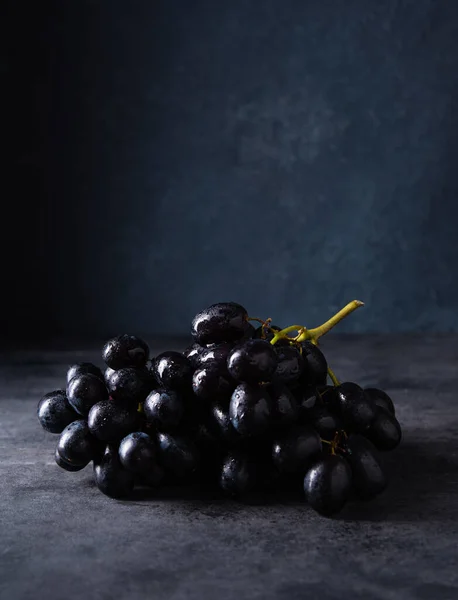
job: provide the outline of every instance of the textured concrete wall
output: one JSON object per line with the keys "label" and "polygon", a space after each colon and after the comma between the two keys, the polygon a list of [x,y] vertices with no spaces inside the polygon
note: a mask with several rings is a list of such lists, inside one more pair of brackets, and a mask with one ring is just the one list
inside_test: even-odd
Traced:
{"label": "textured concrete wall", "polygon": [[366,301],[367,307],[349,320],[340,330],[458,330],[457,229],[458,153],[458,2],[447,0],[198,0],[85,2],[57,3],[47,16],[44,36],[48,63],[44,105],[52,108],[46,118],[46,198],[53,220],[40,246],[50,281],[43,287],[42,320],[57,331],[154,331],[180,333],[187,330],[189,318],[204,305],[224,298],[240,301],[256,316],[272,316],[280,325],[300,321],[314,326],[353,297]]}

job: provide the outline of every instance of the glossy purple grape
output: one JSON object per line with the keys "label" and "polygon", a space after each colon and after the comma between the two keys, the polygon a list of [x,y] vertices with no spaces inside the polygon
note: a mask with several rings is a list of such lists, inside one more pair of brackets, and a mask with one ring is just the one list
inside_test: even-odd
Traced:
{"label": "glossy purple grape", "polygon": [[190,480],[196,475],[199,468],[200,458],[200,454],[196,445],[191,439],[178,435],[174,435],[167,433],[158,433],[159,461],[165,470],[166,476],[169,480],[180,482],[184,482]]}
{"label": "glossy purple grape", "polygon": [[298,380],[302,374],[304,367],[304,361],[300,352],[296,346],[292,345],[283,346],[276,344],[274,347],[277,354],[278,363],[276,368],[275,375],[276,378],[284,383],[289,384]]}
{"label": "glossy purple grape", "polygon": [[309,341],[306,341],[301,344],[302,348],[303,370],[301,380],[304,384],[318,385],[327,383],[327,369],[328,367],[326,359],[320,349]]}
{"label": "glossy purple grape", "polygon": [[190,389],[192,384],[193,369],[189,360],[179,352],[167,351],[160,354],[154,359],[152,369],[154,375],[161,386],[167,389],[181,391]]}
{"label": "glossy purple grape", "polygon": [[236,346],[229,355],[227,363],[228,372],[233,379],[239,382],[250,383],[266,382],[271,380],[274,375],[278,364],[277,355],[271,344],[264,340],[260,340],[253,339],[244,342]]}
{"label": "glossy purple grape", "polygon": [[291,390],[284,384],[278,381],[263,386],[263,388],[268,394],[272,402],[272,423],[275,430],[282,430],[287,428],[294,424],[298,419],[299,415],[299,410],[296,398]]}
{"label": "glossy purple grape", "polygon": [[236,386],[236,382],[227,374],[222,373],[219,368],[212,366],[210,362],[209,365],[195,371],[192,380],[192,388],[195,395],[203,400],[212,401],[230,399],[231,396]]}
{"label": "glossy purple grape", "polygon": [[90,432],[87,422],[83,420],[78,420],[69,424],[63,431],[60,436],[57,446],[58,453],[65,462],[73,466],[86,466],[89,462],[95,458],[98,448],[97,442]]}
{"label": "glossy purple grape", "polygon": [[267,391],[262,387],[250,385],[246,383],[241,383],[235,389],[232,395],[229,406],[229,415],[234,428],[242,437],[255,437],[263,435],[273,428],[273,407],[272,400]]}
{"label": "glossy purple grape", "polygon": [[355,383],[351,382],[345,382],[336,388],[336,394],[332,401],[332,406],[343,420],[344,428],[356,433],[363,432],[370,426],[376,415],[376,406],[370,396],[366,395],[363,389]]}
{"label": "glossy purple grape", "polygon": [[128,406],[132,408],[137,408],[139,403],[143,402],[154,387],[157,385],[154,377],[147,369],[138,369],[130,367],[117,370],[112,372],[107,381],[107,386],[110,397],[118,403]]}
{"label": "glossy purple grape", "polygon": [[56,447],[54,456],[56,464],[63,469],[69,472],[77,472],[85,468],[90,461],[87,461],[87,462],[80,465],[73,465],[65,461],[60,455],[58,451],[58,448]]}
{"label": "glossy purple grape", "polygon": [[134,488],[135,478],[134,474],[123,467],[119,457],[117,445],[108,445],[102,456],[94,462],[94,480],[99,490],[104,494],[110,497],[117,499],[128,497]]}
{"label": "glossy purple grape", "polygon": [[220,370],[222,373],[227,375],[227,361],[230,354],[234,348],[234,343],[221,343],[205,349],[200,355],[199,360],[198,368],[211,367]]}
{"label": "glossy purple grape", "polygon": [[141,419],[140,414],[134,409],[116,403],[110,400],[105,400],[94,405],[91,409],[88,416],[88,426],[90,431],[96,438],[105,442],[118,442],[128,434],[137,430]]}
{"label": "glossy purple grape", "polygon": [[351,469],[347,461],[342,456],[329,454],[323,456],[316,461],[306,474],[304,480],[304,488],[305,498],[308,503],[315,511],[324,516],[331,516],[339,512],[344,506],[349,498],[352,484],[352,476]]}
{"label": "glossy purple grape", "polygon": [[272,456],[274,464],[279,471],[283,473],[305,473],[310,465],[322,452],[322,445],[320,437],[316,430],[310,426],[305,425],[294,427],[279,437],[275,439],[272,449]]}
{"label": "glossy purple grape", "polygon": [[70,366],[67,371],[67,384],[77,375],[87,374],[91,374],[103,380],[103,374],[99,367],[89,362],[80,362],[82,363],[77,363]]}
{"label": "glossy purple grape", "polygon": [[390,412],[378,406],[376,408],[376,414],[369,428],[363,432],[365,437],[367,437],[374,445],[378,450],[385,451],[390,451],[395,449],[400,444],[402,437],[402,432],[400,424],[394,415]]}
{"label": "glossy purple grape", "polygon": [[200,357],[202,353],[206,350],[206,347],[201,346],[200,344],[195,343],[184,349],[183,356],[188,359],[194,369],[198,368],[200,363]]}
{"label": "glossy purple grape", "polygon": [[157,464],[157,450],[155,442],[148,434],[141,432],[132,432],[121,440],[119,447],[119,457],[122,465],[129,471],[138,475],[144,475],[153,473]]}
{"label": "glossy purple grape", "polygon": [[185,414],[185,400],[182,393],[161,388],[152,391],[145,401],[143,408],[146,420],[161,431],[174,431],[182,424]]}
{"label": "glossy purple grape", "polygon": [[348,436],[344,443],[344,455],[352,470],[352,478],[353,486],[360,498],[365,500],[369,500],[383,492],[387,485],[387,480],[379,457],[376,449],[371,442],[361,435],[353,435]]}
{"label": "glossy purple grape", "polygon": [[45,395],[40,401],[38,405],[37,412],[38,419],[43,428],[47,431],[54,434],[61,434],[67,425],[76,420],[80,419],[80,417],[69,403],[67,397],[65,390],[56,390]]}
{"label": "glossy purple grape", "polygon": [[72,378],[67,387],[67,397],[70,404],[77,413],[82,416],[86,416],[93,405],[108,398],[108,393],[105,383],[99,378],[94,375],[82,373]]}
{"label": "glossy purple grape", "polygon": [[386,410],[395,416],[395,408],[394,404],[392,400],[388,394],[382,390],[375,388],[365,388],[364,390],[367,395],[373,400],[376,405]]}
{"label": "glossy purple grape", "polygon": [[149,357],[149,348],[146,342],[134,335],[124,334],[108,340],[104,346],[102,353],[103,359],[107,366],[115,370],[131,367],[136,368],[144,368]]}
{"label": "glossy purple grape", "polygon": [[197,314],[192,321],[191,330],[192,335],[196,342],[202,345],[240,340],[245,335],[248,328],[248,315],[246,309],[239,304],[232,302],[215,303]]}

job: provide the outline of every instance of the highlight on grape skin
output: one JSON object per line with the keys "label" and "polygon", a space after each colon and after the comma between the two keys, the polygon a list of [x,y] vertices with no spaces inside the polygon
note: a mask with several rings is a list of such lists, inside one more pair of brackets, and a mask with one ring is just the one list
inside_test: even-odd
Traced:
{"label": "highlight on grape skin", "polygon": [[332,517],[354,498],[367,501],[383,493],[389,482],[383,464],[383,453],[394,450],[401,441],[402,434],[393,399],[384,391],[372,386],[364,389],[354,381],[339,381],[318,344],[322,337],[363,304],[355,299],[320,326],[310,330],[298,323],[281,328],[271,317],[255,318],[237,302],[219,302],[201,311],[192,319],[189,344],[183,352],[166,350],[152,357],[148,344],[138,335],[123,334],[106,341],[101,353],[101,366],[86,361],[70,365],[63,377],[62,388],[44,394],[38,404],[37,417],[44,430],[58,437],[55,452],[55,463],[68,473],[81,471],[92,463],[94,481],[100,491],[111,498],[128,499],[136,487],[150,487],[152,493],[161,485],[203,485],[213,487],[223,495],[242,502],[264,502],[270,494],[287,490],[299,490],[298,499],[324,517]]}

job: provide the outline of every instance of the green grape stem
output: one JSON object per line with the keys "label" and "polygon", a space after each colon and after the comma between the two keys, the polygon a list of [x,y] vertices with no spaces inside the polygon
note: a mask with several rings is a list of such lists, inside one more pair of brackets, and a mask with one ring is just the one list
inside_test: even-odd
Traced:
{"label": "green grape stem", "polygon": [[[286,338],[291,341],[302,342],[308,340],[315,344],[321,337],[327,333],[341,321],[353,312],[358,308],[365,305],[362,301],[357,300],[353,300],[344,307],[327,321],[320,326],[309,330],[305,326],[299,325],[292,325],[276,333],[270,343],[275,344],[279,339]],[[298,332],[297,336],[293,338],[287,335],[294,331]]]}

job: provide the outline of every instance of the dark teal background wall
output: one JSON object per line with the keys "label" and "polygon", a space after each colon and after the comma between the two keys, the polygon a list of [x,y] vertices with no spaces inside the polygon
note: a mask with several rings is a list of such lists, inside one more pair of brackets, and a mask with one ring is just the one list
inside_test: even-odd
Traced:
{"label": "dark teal background wall", "polygon": [[298,321],[314,326],[355,296],[368,303],[340,331],[458,330],[458,110],[458,3],[451,0],[240,0],[16,2],[7,25],[9,44],[3,68],[10,81],[11,107],[4,120],[11,138],[5,183],[11,214],[4,218],[3,280],[8,289],[3,331],[19,328],[63,333],[137,331],[183,333],[195,311],[217,300],[234,299],[246,305],[251,313],[285,324]]}

